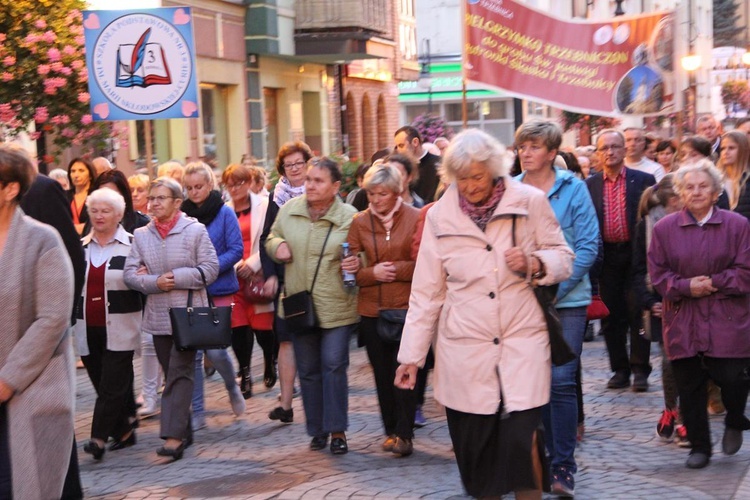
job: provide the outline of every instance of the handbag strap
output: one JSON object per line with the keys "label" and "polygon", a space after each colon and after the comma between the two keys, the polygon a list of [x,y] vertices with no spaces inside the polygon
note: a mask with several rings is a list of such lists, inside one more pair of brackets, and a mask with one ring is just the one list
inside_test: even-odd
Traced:
{"label": "handbag strap", "polygon": [[[374,247],[375,255],[375,264],[377,264],[379,260],[377,245],[375,234],[375,230],[374,217],[371,210],[370,212],[370,218],[372,229],[372,235]],[[380,311],[382,303],[382,284],[383,283],[379,282],[378,289],[378,308]]]}
{"label": "handbag strap", "polygon": [[[206,293],[209,306],[213,309],[215,308],[214,302],[212,297],[207,287],[208,287],[204,272],[200,267],[197,267],[202,279]],[[187,308],[192,308],[193,294],[193,289],[189,289],[188,294]]]}
{"label": "handbag strap", "polygon": [[[330,224],[330,225],[321,249],[314,276],[309,293],[312,294],[317,278],[317,277],[322,260],[327,242],[332,231],[333,223]],[[286,296],[286,286],[284,286],[284,293]]]}

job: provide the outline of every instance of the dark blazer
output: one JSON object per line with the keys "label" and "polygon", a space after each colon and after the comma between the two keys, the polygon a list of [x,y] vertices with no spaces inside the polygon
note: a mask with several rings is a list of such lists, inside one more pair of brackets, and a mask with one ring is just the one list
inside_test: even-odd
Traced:
{"label": "dark blazer", "polygon": [[[84,282],[86,266],[83,247],[80,238],[73,225],[69,199],[59,183],[41,174],[36,177],[29,190],[22,198],[20,206],[25,213],[36,220],[54,227],[60,235],[62,239],[73,266],[75,282],[75,297],[80,297]],[[74,308],[74,304],[71,304],[71,312]]]}
{"label": "dark blazer", "polygon": [[[640,199],[644,190],[650,186],[655,184],[656,181],[653,175],[631,169],[625,168],[626,194],[626,213],[629,232],[632,240],[634,237],[634,233]],[[603,229],[603,173],[599,172],[586,179],[586,183],[596,210],[600,231]]]}

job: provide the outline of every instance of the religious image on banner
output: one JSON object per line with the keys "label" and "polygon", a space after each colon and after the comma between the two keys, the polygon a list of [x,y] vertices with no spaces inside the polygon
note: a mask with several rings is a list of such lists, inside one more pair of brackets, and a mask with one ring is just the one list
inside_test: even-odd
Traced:
{"label": "religious image on banner", "polygon": [[191,9],[186,7],[165,8],[124,11],[84,11],[84,28],[92,114],[95,121],[110,120],[193,118],[199,117],[196,72]]}
{"label": "religious image on banner", "polygon": [[465,75],[469,80],[505,91],[520,97],[545,103],[571,111],[605,116],[628,115],[651,116],[676,112],[673,37],[674,19],[670,12],[618,17],[605,21],[560,20],[512,0],[465,0],[465,32],[464,49]]}

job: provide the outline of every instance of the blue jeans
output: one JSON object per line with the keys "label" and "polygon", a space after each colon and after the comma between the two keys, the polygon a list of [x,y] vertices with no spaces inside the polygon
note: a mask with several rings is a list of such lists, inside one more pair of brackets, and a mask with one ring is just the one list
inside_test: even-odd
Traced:
{"label": "blue jeans", "polygon": [[348,425],[348,386],[347,371],[349,364],[349,338],[355,330],[356,324],[329,329],[318,329],[314,332],[294,333],[293,343],[300,381],[308,435],[315,437],[331,433],[347,431]]}
{"label": "blue jeans", "polygon": [[552,366],[551,392],[550,403],[543,407],[543,420],[546,432],[545,440],[551,461],[552,470],[563,466],[572,473],[578,471],[574,455],[577,440],[578,408],[576,390],[576,372],[579,364],[586,324],[586,315],[587,307],[575,307],[558,309],[562,324],[564,337],[570,347],[578,358],[561,366]]}
{"label": "blue jeans", "polygon": [[204,352],[224,381],[228,392],[236,383],[234,366],[226,349],[210,349],[205,351],[197,351],[195,361],[195,379],[192,400],[192,405],[193,413],[202,413],[204,410],[204,381],[203,358]]}

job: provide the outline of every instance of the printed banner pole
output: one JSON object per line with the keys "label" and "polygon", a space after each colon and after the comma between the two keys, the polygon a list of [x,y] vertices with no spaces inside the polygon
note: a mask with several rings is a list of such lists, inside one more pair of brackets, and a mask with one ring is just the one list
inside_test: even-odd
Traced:
{"label": "printed banner pole", "polygon": [[[468,23],[464,22],[462,33],[462,57],[461,61],[462,65],[462,113],[463,130],[468,128],[468,114],[467,91],[467,69],[468,63],[467,59],[466,48],[468,41]],[[462,20],[466,18],[467,7],[465,2],[461,4],[461,12]]]}

